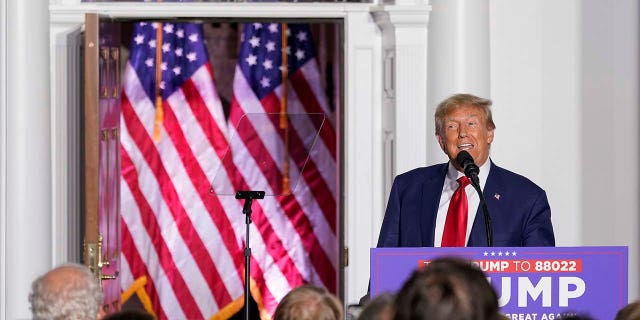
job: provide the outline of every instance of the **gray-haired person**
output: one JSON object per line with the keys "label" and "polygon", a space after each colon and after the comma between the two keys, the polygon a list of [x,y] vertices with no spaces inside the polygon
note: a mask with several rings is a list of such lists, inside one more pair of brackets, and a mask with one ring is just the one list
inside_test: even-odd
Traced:
{"label": "gray-haired person", "polygon": [[39,277],[32,283],[32,287],[29,299],[33,318],[37,320],[42,319],[86,319],[88,320],[99,319],[104,315],[101,308],[103,301],[103,293],[98,280],[87,267],[79,264],[68,263],[55,268]]}

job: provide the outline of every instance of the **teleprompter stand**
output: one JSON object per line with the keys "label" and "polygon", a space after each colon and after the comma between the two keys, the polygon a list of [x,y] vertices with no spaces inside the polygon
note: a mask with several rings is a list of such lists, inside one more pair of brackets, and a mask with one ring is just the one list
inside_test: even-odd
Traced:
{"label": "teleprompter stand", "polygon": [[[250,269],[251,249],[249,245],[250,235],[250,225],[252,221],[252,205],[254,199],[264,199],[266,195],[274,197],[294,194],[318,138],[318,133],[326,121],[324,114],[318,113],[286,113],[247,113],[236,122],[228,140],[229,148],[216,164],[215,175],[211,183],[211,193],[219,197],[235,195],[235,199],[244,200],[242,212],[245,216],[246,227],[244,256],[245,260],[244,287],[244,319],[249,320],[250,283],[251,277]],[[256,214],[272,215],[274,213],[257,211]]]}
{"label": "teleprompter stand", "polygon": [[245,215],[246,235],[246,245],[244,250],[245,266],[245,277],[244,296],[245,316],[245,320],[249,320],[249,313],[250,277],[250,264],[251,252],[249,235],[250,233],[251,215],[252,211],[251,208],[253,199],[263,199],[265,195],[265,191],[238,191],[235,196],[236,199],[244,199],[243,214]]}

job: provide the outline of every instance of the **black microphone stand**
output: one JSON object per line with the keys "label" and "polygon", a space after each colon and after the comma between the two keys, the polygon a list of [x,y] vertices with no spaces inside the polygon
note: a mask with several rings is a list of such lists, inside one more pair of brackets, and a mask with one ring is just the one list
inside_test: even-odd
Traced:
{"label": "black microphone stand", "polygon": [[480,198],[480,203],[481,207],[482,207],[485,225],[485,229],[487,238],[487,246],[492,248],[493,244],[493,235],[491,219],[489,213],[483,193],[480,187],[478,176],[479,172],[479,168],[474,162],[473,158],[467,151],[463,150],[458,153],[455,160],[458,164],[463,170],[465,174],[470,180],[472,185],[478,193]]}
{"label": "black microphone stand", "polygon": [[243,214],[245,214],[246,234],[246,246],[244,250],[245,264],[245,279],[244,298],[245,320],[249,320],[249,306],[250,284],[250,265],[251,249],[249,243],[249,235],[250,229],[249,227],[252,221],[251,216],[252,211],[251,208],[253,199],[263,199],[265,195],[265,191],[237,191],[235,197],[237,199],[244,199]]}
{"label": "black microphone stand", "polygon": [[493,247],[493,238],[492,223],[483,193],[480,187],[477,175],[473,175],[470,180],[472,185],[477,192],[479,196],[480,200],[480,204],[482,208],[485,224],[485,228],[487,239],[487,247]]}

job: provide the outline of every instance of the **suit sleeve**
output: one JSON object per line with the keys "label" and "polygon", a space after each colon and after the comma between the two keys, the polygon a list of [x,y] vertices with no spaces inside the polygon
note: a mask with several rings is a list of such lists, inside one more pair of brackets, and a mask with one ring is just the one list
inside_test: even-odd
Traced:
{"label": "suit sleeve", "polygon": [[555,246],[555,241],[552,223],[551,222],[551,210],[545,192],[541,191],[536,197],[531,209],[528,220],[527,220],[523,236],[523,246]]}
{"label": "suit sleeve", "polygon": [[400,207],[401,209],[399,193],[398,179],[396,178],[393,183],[388,202],[378,241],[377,247],[399,247],[400,245],[399,240],[400,234]]}

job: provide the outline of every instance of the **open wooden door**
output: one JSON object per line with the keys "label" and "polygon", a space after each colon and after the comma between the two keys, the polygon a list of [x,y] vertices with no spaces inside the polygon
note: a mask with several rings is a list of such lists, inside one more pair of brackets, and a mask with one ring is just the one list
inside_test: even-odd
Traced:
{"label": "open wooden door", "polygon": [[121,288],[118,277],[120,266],[120,208],[119,204],[120,148],[119,138],[120,108],[120,25],[94,14],[87,14],[85,18],[85,34],[84,115],[85,209],[84,244],[83,261],[100,280],[105,294],[104,309],[109,314],[119,309]]}

